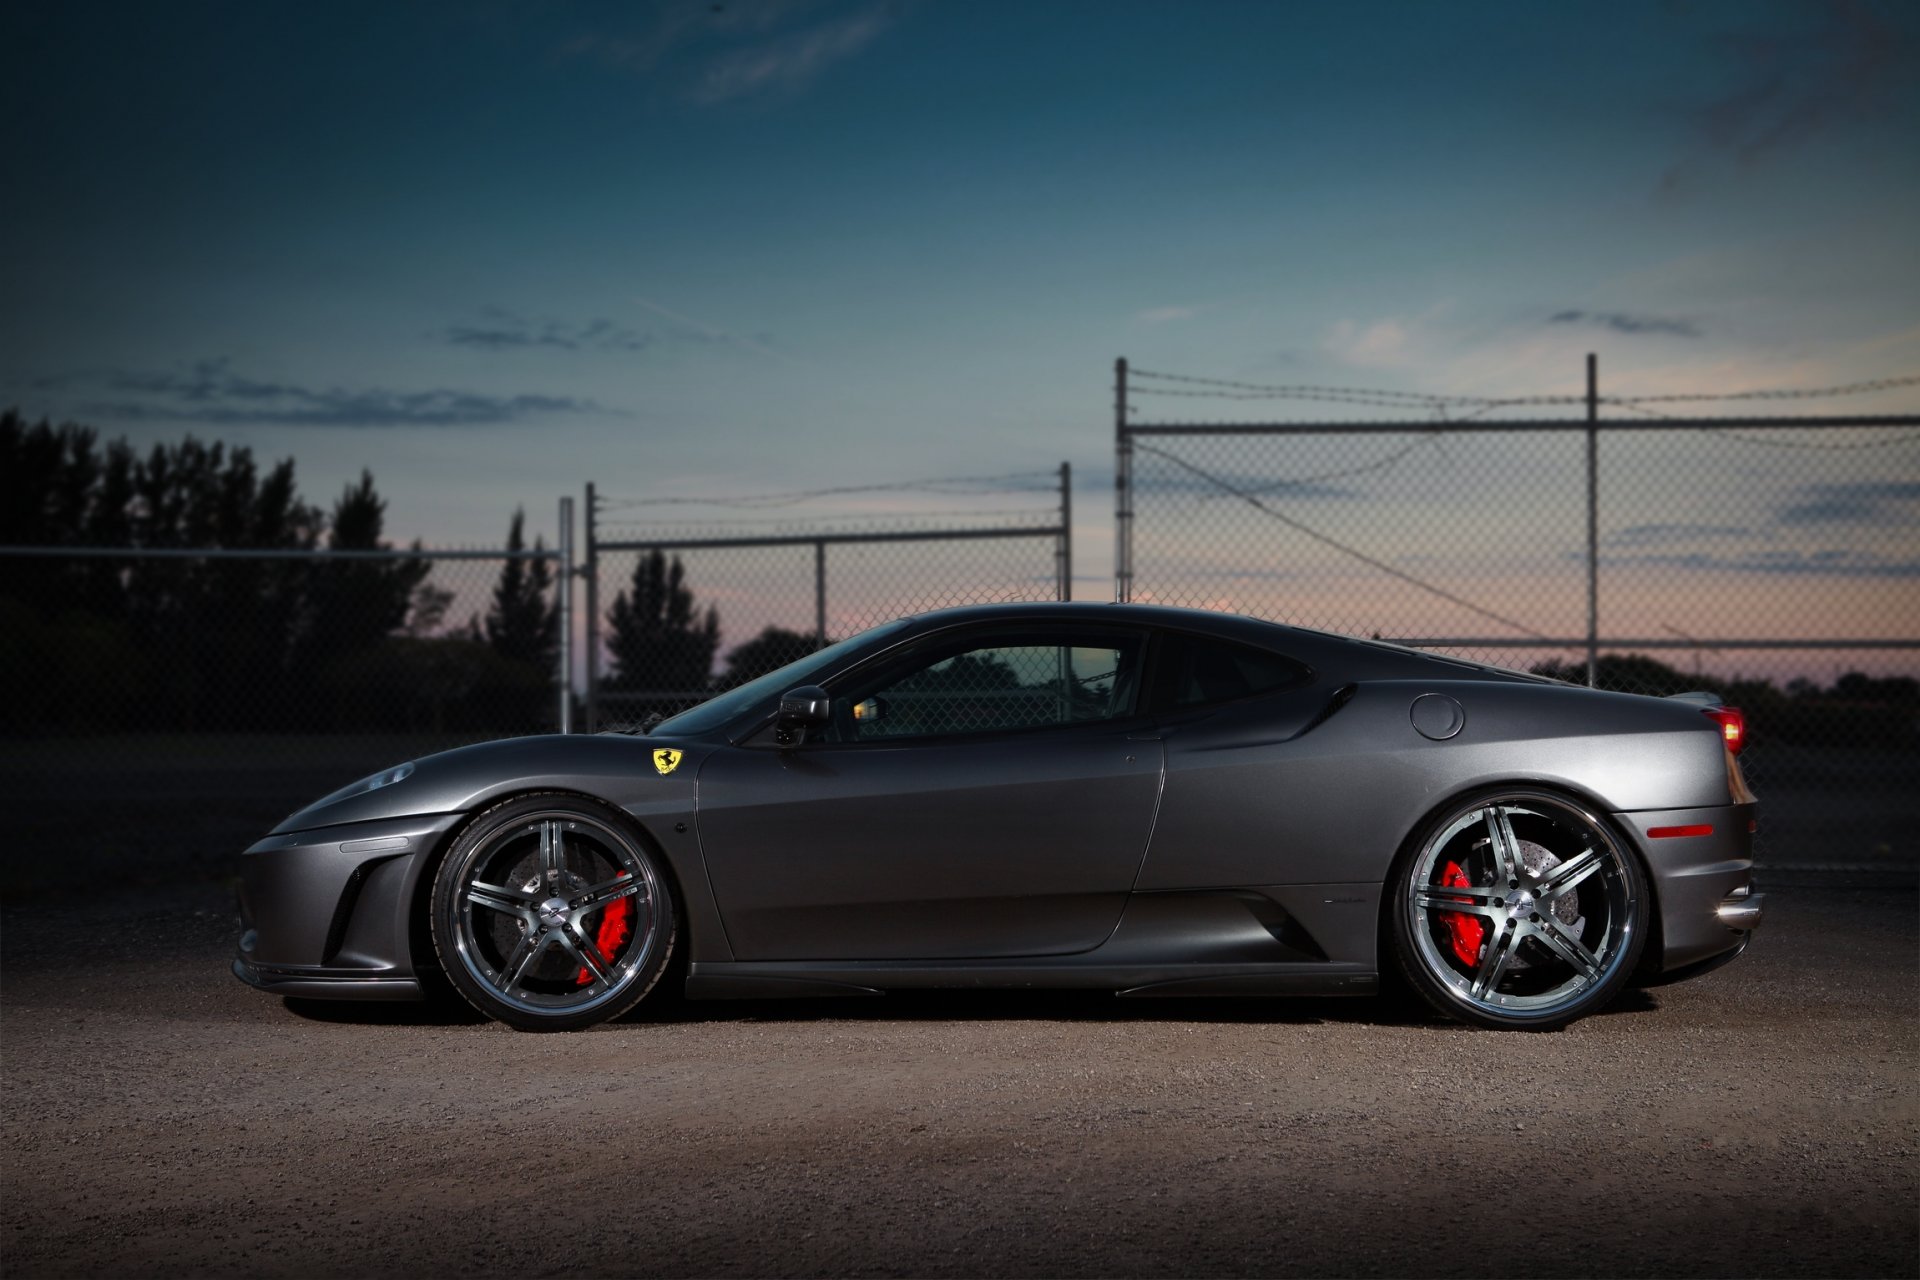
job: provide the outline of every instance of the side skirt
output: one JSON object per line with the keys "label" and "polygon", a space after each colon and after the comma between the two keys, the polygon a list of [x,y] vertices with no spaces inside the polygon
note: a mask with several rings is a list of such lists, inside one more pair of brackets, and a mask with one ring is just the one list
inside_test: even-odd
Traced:
{"label": "side skirt", "polygon": [[685,989],[689,999],[764,999],[875,996],[890,990],[1105,990],[1126,997],[1260,997],[1369,996],[1379,991],[1378,974],[1369,967],[1339,963],[1239,965],[1110,965],[973,962],[921,963],[909,965],[879,962],[694,962],[690,966]]}

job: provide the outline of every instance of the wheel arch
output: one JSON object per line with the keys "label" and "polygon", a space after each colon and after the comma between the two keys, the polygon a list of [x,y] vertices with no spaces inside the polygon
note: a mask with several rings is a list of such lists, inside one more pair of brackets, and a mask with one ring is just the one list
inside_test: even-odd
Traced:
{"label": "wheel arch", "polygon": [[480,798],[415,862],[407,889],[407,945],[417,978],[452,997],[452,988],[442,971],[431,937],[431,902],[437,869],[463,836],[483,815],[504,804],[542,796],[588,803],[607,811],[610,818],[623,824],[659,863],[678,908],[676,926],[680,940],[668,965],[679,965],[691,951],[695,928],[681,869],[651,826],[623,806],[603,796],[576,788],[543,785],[504,788]]}
{"label": "wheel arch", "polygon": [[1649,928],[1639,967],[1643,972],[1649,955],[1657,965],[1661,915],[1658,884],[1643,850],[1629,828],[1615,818],[1614,812],[1594,791],[1563,779],[1513,777],[1493,780],[1480,779],[1455,788],[1425,809],[1405,834],[1390,861],[1382,885],[1376,922],[1375,959],[1384,983],[1389,973],[1398,973],[1393,954],[1392,914],[1396,906],[1393,890],[1406,863],[1443,815],[1463,805],[1470,797],[1508,790],[1533,790],[1556,794],[1579,805],[1608,827],[1618,844],[1630,853],[1641,872],[1649,900]]}

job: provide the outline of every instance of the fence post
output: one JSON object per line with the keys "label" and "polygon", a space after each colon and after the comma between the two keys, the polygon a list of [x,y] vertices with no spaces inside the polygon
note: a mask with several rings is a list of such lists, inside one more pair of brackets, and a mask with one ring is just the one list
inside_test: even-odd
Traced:
{"label": "fence post", "polygon": [[1597,413],[1598,407],[1597,384],[1597,355],[1588,352],[1586,405],[1587,413],[1587,544],[1588,576],[1587,679],[1590,688],[1597,686],[1598,614],[1598,558]]}
{"label": "fence post", "polygon": [[591,734],[598,731],[599,658],[598,649],[599,614],[598,605],[598,565],[595,485],[589,481],[585,488],[585,606],[586,670],[585,709],[586,731]]}
{"label": "fence post", "polygon": [[1116,436],[1115,491],[1115,600],[1123,603],[1131,600],[1133,572],[1132,555],[1133,540],[1131,482],[1132,445],[1127,428],[1127,384],[1128,362],[1123,356],[1115,361],[1115,428]]}
{"label": "fence post", "polygon": [[815,595],[816,641],[819,647],[823,648],[827,645],[826,630],[826,543],[824,539],[814,541],[815,559]]}
{"label": "fence post", "polygon": [[1071,470],[1070,463],[1064,460],[1060,465],[1060,525],[1061,531],[1058,541],[1059,580],[1057,598],[1062,601],[1070,601],[1072,597]]}
{"label": "fence post", "polygon": [[572,732],[573,663],[572,652],[572,588],[575,571],[573,545],[573,500],[570,495],[559,498],[559,510],[557,602],[559,638],[559,707],[558,732],[567,735]]}

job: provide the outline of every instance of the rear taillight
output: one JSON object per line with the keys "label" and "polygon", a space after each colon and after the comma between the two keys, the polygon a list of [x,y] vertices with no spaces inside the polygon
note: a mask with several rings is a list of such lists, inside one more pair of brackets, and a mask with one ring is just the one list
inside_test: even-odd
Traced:
{"label": "rear taillight", "polygon": [[1724,740],[1729,751],[1737,755],[1744,747],[1746,740],[1746,724],[1743,712],[1737,708],[1729,707],[1720,707],[1707,710],[1703,713],[1721,726]]}

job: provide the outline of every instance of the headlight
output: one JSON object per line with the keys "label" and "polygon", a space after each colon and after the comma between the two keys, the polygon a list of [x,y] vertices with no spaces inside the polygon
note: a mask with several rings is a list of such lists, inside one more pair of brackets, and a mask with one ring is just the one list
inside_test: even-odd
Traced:
{"label": "headlight", "polygon": [[413,762],[406,762],[357,781],[325,797],[308,808],[315,809],[356,797],[401,781],[411,775],[415,767]]}

